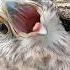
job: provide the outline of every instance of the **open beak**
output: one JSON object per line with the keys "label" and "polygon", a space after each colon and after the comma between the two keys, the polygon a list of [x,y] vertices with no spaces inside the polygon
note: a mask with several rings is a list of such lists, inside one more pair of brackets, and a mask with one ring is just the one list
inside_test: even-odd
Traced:
{"label": "open beak", "polygon": [[18,6],[18,4],[14,2],[15,3],[11,2],[7,2],[7,6],[8,12],[9,13],[12,20],[11,27],[12,25],[12,29],[14,29],[16,33],[20,36],[24,36],[25,33],[25,37],[27,35],[32,35],[30,36],[41,34],[39,35],[43,35],[47,34],[47,29],[43,26],[45,25],[41,24],[40,19],[41,15],[40,14],[37,10],[38,8],[36,6],[28,4],[22,4]]}

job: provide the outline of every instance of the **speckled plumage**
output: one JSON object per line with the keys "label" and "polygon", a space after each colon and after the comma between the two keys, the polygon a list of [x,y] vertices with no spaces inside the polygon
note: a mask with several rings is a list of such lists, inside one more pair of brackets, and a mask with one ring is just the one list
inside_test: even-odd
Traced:
{"label": "speckled plumage", "polygon": [[43,12],[41,18],[41,22],[44,26],[46,28],[47,26],[48,34],[42,35],[33,36],[29,37],[23,37],[25,36],[21,37],[16,37],[13,33],[12,28],[11,30],[9,23],[10,25],[10,21],[8,20],[7,19],[8,23],[7,21],[8,33],[6,34],[2,34],[0,31],[0,69],[3,70],[70,70],[70,35],[66,32],[61,24],[61,20],[60,22],[58,15],[57,14],[57,9],[56,9],[54,4],[50,1],[49,0],[46,2],[47,1],[43,2],[44,1],[38,2],[42,5],[43,9]]}

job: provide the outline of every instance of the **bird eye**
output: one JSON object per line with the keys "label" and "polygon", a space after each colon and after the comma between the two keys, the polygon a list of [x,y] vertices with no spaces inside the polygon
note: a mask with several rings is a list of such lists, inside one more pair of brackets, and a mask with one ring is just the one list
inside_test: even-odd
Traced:
{"label": "bird eye", "polygon": [[4,34],[5,34],[9,31],[8,30],[7,26],[3,23],[1,24],[0,25],[0,32]]}

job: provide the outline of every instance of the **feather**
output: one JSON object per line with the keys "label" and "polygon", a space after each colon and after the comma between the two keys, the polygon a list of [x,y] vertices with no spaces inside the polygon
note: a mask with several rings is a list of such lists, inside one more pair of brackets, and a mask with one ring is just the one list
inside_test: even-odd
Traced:
{"label": "feather", "polygon": [[[11,21],[11,23],[10,22],[10,20],[6,20],[9,21],[8,24],[8,28],[10,28],[11,32],[6,35],[2,36],[3,34],[1,33],[0,35],[3,37],[0,37],[0,57],[1,55],[0,62],[1,62],[0,66],[1,66],[0,68],[3,68],[3,70],[9,70],[13,69],[18,70],[70,70],[70,34],[66,32],[62,25],[61,26],[61,22],[57,13],[57,9],[55,5],[55,4],[51,3],[53,2],[49,0],[40,0],[42,1],[37,1],[37,4],[41,6],[42,7],[41,16],[40,20],[42,25],[43,25],[43,28],[47,29],[48,33],[46,33],[42,35],[43,34],[38,34],[35,36],[25,36],[29,34],[25,34],[25,35],[21,33],[24,36],[20,36],[18,37],[13,34],[14,29],[13,29],[10,24],[14,23]],[[35,3],[34,0],[31,2],[34,3]],[[10,19],[11,19],[11,17],[7,17]],[[25,3],[25,2],[26,1],[22,2]],[[26,2],[28,3],[27,0]],[[8,11],[7,13],[9,14]]]}

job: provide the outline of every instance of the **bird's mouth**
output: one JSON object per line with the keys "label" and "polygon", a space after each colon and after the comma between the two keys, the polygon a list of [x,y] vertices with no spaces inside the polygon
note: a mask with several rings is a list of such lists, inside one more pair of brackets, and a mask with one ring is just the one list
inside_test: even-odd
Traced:
{"label": "bird's mouth", "polygon": [[28,34],[32,32],[36,32],[37,31],[38,32],[42,26],[41,26],[40,22],[41,24],[40,19],[41,15],[40,12],[42,11],[39,11],[40,9],[41,8],[36,5],[26,3],[24,4],[19,4],[15,2],[7,2],[7,6],[8,12],[12,20],[12,24],[11,25],[16,33],[24,33]]}

